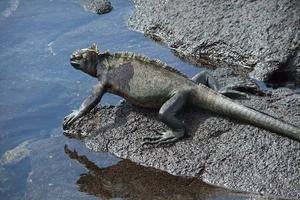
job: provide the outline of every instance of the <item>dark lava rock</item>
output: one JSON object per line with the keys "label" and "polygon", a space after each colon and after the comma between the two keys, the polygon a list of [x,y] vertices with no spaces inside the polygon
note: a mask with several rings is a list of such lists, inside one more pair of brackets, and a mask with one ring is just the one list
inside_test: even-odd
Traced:
{"label": "dark lava rock", "polygon": [[237,74],[249,75],[254,78],[261,80],[274,82],[273,73],[286,73],[285,78],[297,84],[300,82],[300,66],[299,62],[300,56],[300,0],[268,0],[264,1],[248,0],[239,0],[231,1],[223,0],[219,1],[211,0],[176,0],[172,1],[164,0],[133,0],[136,9],[129,20],[129,26],[135,30],[143,32],[154,39],[168,44],[171,49],[181,58],[194,64],[203,65],[214,68],[217,67],[228,66],[233,68]]}
{"label": "dark lava rock", "polygon": [[[157,132],[167,128],[158,119],[156,111],[138,108],[125,103],[115,107],[104,107],[95,109],[70,128],[75,131],[68,136],[80,138],[88,148],[94,151],[108,151],[121,158],[128,159],[142,165],[162,170],[174,175],[197,177],[207,182],[232,189],[273,196],[278,196],[292,198],[300,198],[300,143],[259,128],[225,117],[204,110],[187,108],[179,117],[183,120],[187,128],[188,137],[172,145],[158,146],[141,146],[142,137],[155,136]],[[263,97],[255,96],[250,96],[251,100],[240,100],[242,103],[294,124],[300,126],[300,95],[289,89],[282,89],[272,90],[272,95]]]}
{"label": "dark lava rock", "polygon": [[108,0],[80,0],[80,4],[83,6],[85,10],[91,11],[98,14],[102,14],[107,13],[111,11],[113,7],[111,6],[111,2]]}

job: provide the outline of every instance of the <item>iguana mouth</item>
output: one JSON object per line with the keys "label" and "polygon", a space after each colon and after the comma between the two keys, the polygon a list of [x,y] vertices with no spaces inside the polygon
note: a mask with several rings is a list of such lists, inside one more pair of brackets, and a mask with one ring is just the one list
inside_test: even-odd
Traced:
{"label": "iguana mouth", "polygon": [[71,58],[70,63],[73,67],[79,67],[81,65],[77,62],[79,61],[73,60]]}

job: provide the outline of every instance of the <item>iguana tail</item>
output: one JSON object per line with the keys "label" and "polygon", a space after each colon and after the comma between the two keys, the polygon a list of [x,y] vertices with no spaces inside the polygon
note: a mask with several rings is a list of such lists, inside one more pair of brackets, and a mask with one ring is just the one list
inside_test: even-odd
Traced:
{"label": "iguana tail", "polygon": [[217,113],[223,114],[227,116],[242,120],[256,126],[290,138],[300,142],[300,128],[286,122],[284,122],[269,115],[260,112],[248,107],[242,105],[237,103],[226,97],[204,86],[198,86],[198,88],[195,92],[193,96],[193,103],[202,108],[210,110]]}

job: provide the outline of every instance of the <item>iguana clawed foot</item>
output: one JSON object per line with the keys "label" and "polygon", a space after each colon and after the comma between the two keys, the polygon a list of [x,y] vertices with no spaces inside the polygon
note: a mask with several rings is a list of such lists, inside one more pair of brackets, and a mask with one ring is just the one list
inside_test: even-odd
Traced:
{"label": "iguana clawed foot", "polygon": [[231,98],[248,98],[248,94],[247,93],[259,94],[260,95],[264,94],[264,93],[260,88],[254,81],[248,79],[246,80],[239,81],[233,82],[228,84],[223,87],[219,88],[218,92],[222,94]]}
{"label": "iguana clawed foot", "polygon": [[239,91],[238,89],[245,86],[244,83],[247,83],[243,81],[238,81],[240,82],[236,82],[226,85],[225,86],[218,89],[218,92],[223,95],[234,99],[235,98],[249,98],[247,93]]}
{"label": "iguana clawed foot", "polygon": [[254,81],[249,79],[240,81],[233,81],[223,86],[221,86],[218,82],[211,74],[206,71],[202,71],[194,76],[193,78],[192,76],[192,80],[198,84],[203,84],[225,96],[232,98],[248,98],[248,94],[246,93],[251,93],[256,94],[263,95],[264,93],[260,88]]}
{"label": "iguana clawed foot", "polygon": [[64,118],[63,127],[64,131],[65,130],[71,126],[71,124],[73,124],[80,116],[79,111],[77,110],[73,110],[73,112],[68,115]]}
{"label": "iguana clawed foot", "polygon": [[222,89],[222,90],[217,91],[221,94],[223,94],[223,95],[233,99],[248,99],[249,97],[247,93],[246,95],[246,93],[234,90],[227,89],[225,90]]}
{"label": "iguana clawed foot", "polygon": [[161,133],[157,133],[160,135],[156,137],[147,137],[143,138],[143,142],[142,145],[152,144],[156,144],[158,145],[162,144],[166,144],[175,142],[184,136],[184,131],[174,131],[168,130],[166,131]]}

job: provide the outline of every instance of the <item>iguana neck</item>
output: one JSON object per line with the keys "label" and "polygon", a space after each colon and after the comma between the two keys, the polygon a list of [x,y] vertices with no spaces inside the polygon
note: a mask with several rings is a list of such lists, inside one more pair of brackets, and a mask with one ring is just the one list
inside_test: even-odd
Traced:
{"label": "iguana neck", "polygon": [[109,60],[110,56],[111,57],[113,56],[108,52],[103,52],[105,53],[100,53],[98,56],[98,65],[102,65],[100,66],[108,70],[110,68],[111,68]]}
{"label": "iguana neck", "polygon": [[108,52],[103,52],[105,53],[100,53],[98,56],[98,60],[96,68],[96,76],[99,80],[103,78],[112,67],[109,61],[109,57],[113,56]]}

